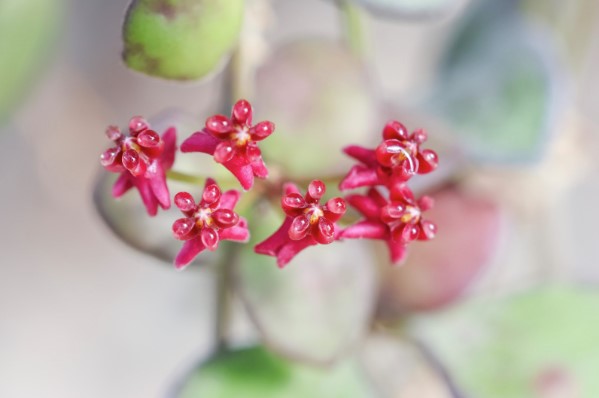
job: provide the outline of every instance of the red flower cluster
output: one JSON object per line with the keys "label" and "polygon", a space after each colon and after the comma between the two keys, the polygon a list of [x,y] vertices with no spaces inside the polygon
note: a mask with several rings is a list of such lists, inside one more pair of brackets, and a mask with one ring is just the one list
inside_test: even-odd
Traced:
{"label": "red flower cluster", "polygon": [[[366,186],[370,187],[366,195],[350,195],[345,199],[364,217],[361,221],[343,230],[339,237],[352,239],[363,238],[384,240],[389,246],[391,262],[398,264],[405,258],[407,246],[412,240],[428,240],[433,238],[437,229],[434,223],[422,219],[422,213],[433,206],[432,198],[425,196],[417,201],[406,183],[413,175],[428,173],[436,169],[438,162],[437,154],[431,150],[421,150],[420,145],[428,139],[424,130],[417,130],[410,135],[404,125],[396,121],[392,121],[385,126],[382,133],[383,141],[376,149],[369,149],[357,146],[350,146],[344,149],[346,154],[360,161],[363,164],[354,166],[340,184],[342,190]],[[383,196],[376,186],[383,186],[389,194],[389,200]]]}
{"label": "red flower cluster", "polygon": [[258,146],[258,142],[266,138],[273,133],[275,126],[271,121],[264,121],[252,126],[253,111],[249,102],[245,100],[239,100],[233,107],[231,118],[221,115],[216,115],[207,119],[203,130],[195,133],[183,142],[181,148],[182,152],[201,152],[213,155],[215,160],[227,168],[239,181],[244,189],[248,190],[253,186],[254,176],[265,179],[268,175],[268,171],[262,159],[261,152]]}
{"label": "red flower cluster", "polygon": [[220,189],[214,180],[208,178],[200,201],[197,205],[190,193],[180,191],[174,198],[175,204],[185,216],[175,221],[172,227],[174,237],[185,242],[175,261],[175,266],[179,269],[183,269],[201,252],[206,249],[214,251],[221,240],[229,240],[241,242],[246,242],[250,239],[246,220],[233,211],[240,195],[239,191],[231,190],[221,193]]}
{"label": "red flower cluster", "polygon": [[109,126],[106,131],[108,138],[114,142],[115,146],[105,151],[101,156],[101,163],[108,171],[122,173],[115,183],[112,192],[114,197],[120,197],[131,188],[135,186],[139,192],[148,213],[153,216],[157,214],[158,205],[164,209],[170,208],[170,198],[166,180],[166,171],[170,169],[174,162],[176,146],[176,132],[174,128],[170,128],[160,137],[150,126],[146,120],[138,116],[132,118],[129,124],[129,135],[123,134],[117,126]]}
{"label": "red flower cluster", "polygon": [[390,121],[384,128],[382,133],[383,137],[382,143],[376,149],[369,149],[358,146],[348,146],[343,151],[363,164],[354,166],[340,184],[340,189],[345,190],[368,186],[374,186],[378,185],[389,186],[408,181],[414,174],[426,174],[436,169],[438,164],[438,156],[433,150],[421,150],[420,145],[428,139],[425,131],[421,129],[409,134],[405,126],[397,121]]}
{"label": "red flower cluster", "polygon": [[320,200],[326,192],[326,186],[322,181],[314,180],[309,185],[305,196],[301,195],[296,185],[288,183],[285,187],[285,194],[282,198],[281,205],[286,214],[286,218],[280,228],[271,236],[255,247],[255,251],[260,254],[275,256],[279,267],[284,267],[294,256],[307,247],[318,244],[331,244],[337,237],[338,231],[335,224],[346,212],[346,202],[341,198],[337,197],[328,200],[325,205],[320,205]]}
{"label": "red flower cluster", "polygon": [[[433,206],[432,198],[425,196],[417,201],[406,183],[415,174],[429,173],[437,167],[437,153],[420,147],[428,139],[424,130],[417,130],[410,134],[400,122],[392,121],[383,128],[381,144],[375,150],[352,145],[343,150],[362,164],[354,166],[340,184],[342,190],[364,187],[369,187],[366,195],[352,194],[345,199],[337,197],[320,204],[327,188],[321,180],[312,180],[305,195],[292,183],[285,184],[281,205],[286,217],[280,228],[271,236],[255,246],[255,252],[276,257],[279,267],[284,267],[294,256],[307,247],[319,244],[329,244],[338,239],[370,238],[387,241],[393,263],[400,263],[405,257],[407,245],[414,240],[429,240],[436,234],[436,225],[422,218],[422,213]],[[150,215],[155,215],[159,206],[165,209],[170,207],[170,198],[166,180],[166,172],[174,163],[176,134],[174,128],[168,129],[161,138],[141,116],[130,120],[128,136],[115,127],[110,125],[106,133],[116,146],[102,153],[101,164],[109,171],[121,173],[113,188],[113,196],[119,197],[132,187],[137,188]],[[217,115],[207,118],[204,129],[191,135],[181,146],[182,152],[201,152],[210,154],[236,177],[245,190],[252,188],[255,177],[266,178],[268,173],[257,143],[273,133],[275,124],[267,120],[252,126],[253,111],[249,102],[240,99],[233,107],[231,117]],[[172,228],[174,237],[185,242],[175,261],[176,268],[183,269],[204,249],[215,250],[221,240],[249,241],[248,223],[233,210],[240,196],[239,191],[230,190],[223,193],[214,180],[208,178],[200,202],[196,203],[188,192],[179,192],[173,200],[185,216],[175,221]],[[346,200],[364,217],[360,221],[342,230],[335,224],[346,213]]]}

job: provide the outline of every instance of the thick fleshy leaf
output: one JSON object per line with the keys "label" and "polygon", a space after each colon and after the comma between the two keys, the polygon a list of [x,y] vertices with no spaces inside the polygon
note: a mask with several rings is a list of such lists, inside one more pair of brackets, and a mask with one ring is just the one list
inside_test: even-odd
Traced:
{"label": "thick fleshy leaf", "polygon": [[508,298],[501,299],[479,298],[439,316],[421,319],[415,324],[413,332],[418,338],[427,342],[450,371],[454,380],[468,397],[502,398],[536,397],[541,398],[578,398],[599,396],[599,380],[597,374],[599,360],[599,293],[579,287],[556,287],[540,288]]}
{"label": "thick fleshy leaf", "polygon": [[434,239],[424,242],[412,242],[409,247],[406,263],[397,269],[387,264],[381,265],[382,279],[382,287],[378,315],[386,319],[394,319],[408,312],[431,310],[451,303],[461,295],[476,278],[483,267],[489,263],[497,249],[501,234],[502,218],[498,205],[488,199],[475,197],[462,193],[455,188],[448,188],[431,195],[435,200],[435,207],[425,213],[426,219],[434,221],[438,228],[438,232]]}
{"label": "thick fleshy leaf", "polygon": [[249,398],[367,398],[376,396],[356,363],[347,361],[333,368],[322,369],[288,361],[260,347],[254,347],[221,354],[203,364],[189,376],[174,395],[180,398],[234,398],[238,397]]}
{"label": "thick fleshy leaf", "polygon": [[0,6],[0,124],[6,118],[30,87],[36,73],[49,64],[48,59],[54,46],[50,45],[57,35],[65,4],[64,0],[1,0]]}
{"label": "thick fleshy leaf", "polygon": [[450,385],[444,374],[444,370],[439,367],[439,363],[429,356],[428,352],[423,345],[418,345],[411,341],[390,334],[379,332],[373,332],[359,349],[361,364],[376,390],[380,393],[380,397],[391,398],[445,398],[458,397],[452,393],[455,386]]}
{"label": "thick fleshy leaf", "polygon": [[360,341],[368,329],[373,309],[376,286],[376,275],[366,242],[355,241],[350,243],[334,242],[329,245],[310,246],[297,255],[284,269],[278,269],[275,257],[253,254],[253,246],[274,232],[281,223],[281,218],[272,211],[257,214],[253,214],[254,219],[251,242],[246,248],[241,263],[236,271],[236,286],[252,319],[261,333],[266,344],[280,353],[297,359],[315,363],[329,363],[346,354]]}
{"label": "thick fleshy leaf", "polygon": [[531,162],[543,155],[543,151],[556,127],[555,119],[564,98],[564,85],[551,36],[541,34],[518,13],[517,2],[481,0],[466,16],[462,26],[455,36],[442,62],[437,84],[430,97],[429,108],[447,121],[460,140],[461,144],[471,157],[482,162]]}
{"label": "thick fleshy leaf", "polygon": [[301,40],[283,46],[276,50],[257,72],[256,109],[262,110],[260,116],[276,122],[276,132],[259,144],[268,163],[281,165],[292,176],[308,176],[321,175],[324,169],[331,174],[345,172],[353,162],[340,151],[348,143],[365,144],[374,143],[380,130],[377,105],[363,64],[339,43],[320,40]]}
{"label": "thick fleshy leaf", "polygon": [[353,2],[362,6],[373,13],[376,16],[383,18],[426,19],[440,17],[445,15],[459,8],[469,0],[352,0]]}
{"label": "thick fleshy leaf", "polygon": [[181,80],[198,79],[209,74],[222,64],[226,56],[236,44],[241,26],[243,14],[244,0],[134,0],[128,10],[123,29],[124,48],[123,57],[127,65],[131,68],[149,75],[170,79]]}

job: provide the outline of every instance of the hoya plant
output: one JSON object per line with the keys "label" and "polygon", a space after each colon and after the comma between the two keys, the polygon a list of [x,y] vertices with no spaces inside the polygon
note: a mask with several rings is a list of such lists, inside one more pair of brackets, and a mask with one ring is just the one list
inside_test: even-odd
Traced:
{"label": "hoya plant", "polygon": [[[516,2],[372,0],[338,1],[343,41],[301,38],[282,44],[262,58],[247,55],[258,48],[248,7],[254,2],[214,0],[140,0],[130,3],[123,26],[123,60],[128,67],[151,76],[180,82],[220,75],[225,82],[218,111],[184,123],[170,116],[135,116],[105,129],[111,144],[99,155],[104,174],[95,192],[99,210],[115,232],[133,246],[167,261],[173,272],[215,272],[217,288],[214,353],[177,384],[173,394],[184,397],[371,397],[418,396],[403,389],[408,381],[437,388],[437,396],[460,397],[491,390],[470,376],[473,369],[492,380],[484,358],[501,343],[494,340],[476,346],[476,363],[469,363],[445,336],[454,336],[463,316],[472,322],[471,306],[457,307],[458,315],[423,321],[418,317],[457,303],[497,252],[505,225],[502,207],[494,196],[467,189],[469,176],[486,167],[512,167],[514,162],[533,163],[542,158],[551,136],[552,117],[560,90],[550,49],[539,44]],[[465,9],[445,50],[431,87],[411,107],[398,107],[377,99],[372,86],[380,83],[368,71],[366,12],[374,18],[429,20]],[[230,332],[235,300],[240,302],[257,335],[251,344],[238,344]],[[505,37],[518,38],[517,46],[502,46]],[[518,375],[512,375],[510,387],[519,392]],[[497,313],[512,307],[499,303]]]}

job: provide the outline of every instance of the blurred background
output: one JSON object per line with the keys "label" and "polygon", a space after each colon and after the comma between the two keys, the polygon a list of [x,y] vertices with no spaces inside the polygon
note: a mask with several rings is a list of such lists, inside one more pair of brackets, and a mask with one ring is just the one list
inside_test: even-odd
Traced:
{"label": "blurred background", "polygon": [[[414,182],[415,191],[433,195],[438,203],[429,218],[439,223],[440,233],[435,242],[416,244],[405,267],[389,268],[380,246],[329,255],[330,267],[304,255],[287,275],[271,268],[240,266],[231,339],[242,346],[259,340],[291,364],[269,364],[297,376],[288,388],[268,371],[260,387],[279,397],[489,397],[594,398],[599,396],[599,299],[594,289],[599,280],[599,211],[599,146],[596,131],[599,120],[599,3],[593,0],[560,1],[470,0],[360,0],[344,2],[321,0],[246,0],[240,34],[210,33],[228,21],[200,13],[189,51],[208,61],[195,69],[200,80],[187,81],[127,56],[137,38],[122,31],[129,0],[0,0],[0,237],[0,397],[174,397],[192,368],[211,353],[213,345],[214,277],[208,265],[177,273],[166,261],[179,247],[158,229],[171,224],[175,211],[149,221],[136,210],[136,192],[117,203],[106,197],[108,186],[99,167],[99,155],[109,144],[103,132],[109,123],[125,126],[131,116],[142,114],[162,128],[176,124],[180,141],[201,126],[208,115],[228,112],[231,64],[242,64],[240,91],[254,104],[257,120],[274,120],[278,134],[264,151],[291,178],[345,170],[352,163],[339,152],[346,144],[376,145],[386,120],[399,119],[411,130],[424,127],[441,160],[438,172]],[[199,383],[215,393],[189,392],[185,396],[250,397],[253,384],[223,368],[213,367]],[[342,386],[355,373],[341,369],[351,357],[368,387],[352,387],[349,394],[329,385],[314,394],[321,373]],[[316,369],[340,356],[342,364],[305,374],[298,366]],[[175,167],[191,169],[198,165],[179,159]],[[223,392],[220,383],[246,390]],[[237,44],[239,48],[231,63],[228,55]]]}

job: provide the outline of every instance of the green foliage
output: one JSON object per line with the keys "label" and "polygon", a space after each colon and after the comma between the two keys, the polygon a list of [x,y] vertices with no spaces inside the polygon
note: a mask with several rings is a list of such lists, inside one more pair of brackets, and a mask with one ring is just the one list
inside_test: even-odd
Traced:
{"label": "green foliage", "polygon": [[432,95],[430,104],[433,110],[447,120],[455,132],[462,140],[467,151],[472,157],[482,161],[506,162],[511,161],[531,161],[541,156],[554,128],[554,122],[559,102],[563,97],[561,80],[554,56],[553,43],[546,37],[542,38],[522,17],[512,2],[480,1],[467,16],[451,44],[442,63],[438,83]]}
{"label": "green foliage", "polygon": [[149,75],[176,80],[190,80],[204,77],[218,68],[236,44],[242,24],[244,5],[243,0],[136,0],[129,6],[123,29],[124,48],[123,59],[129,67]]}
{"label": "green foliage", "polygon": [[63,0],[1,0],[0,5],[0,123],[9,116],[9,114],[30,86],[36,73],[41,70],[47,62],[51,47],[49,44],[55,39],[63,9]]}
{"label": "green foliage", "polygon": [[569,395],[547,395],[545,396],[599,397],[599,381],[597,374],[599,363],[599,296],[596,292],[564,287],[555,287],[536,290],[504,300],[478,299],[437,318],[427,320],[416,333],[430,343],[468,396],[491,398],[515,398],[540,396],[538,391],[540,379],[552,374],[558,376],[554,387],[573,392]]}
{"label": "green foliage", "polygon": [[321,369],[287,361],[269,352],[260,346],[222,354],[210,360],[198,368],[185,383],[178,396],[182,398],[284,398],[364,398],[373,396],[362,375],[355,364],[346,362],[332,369]]}

